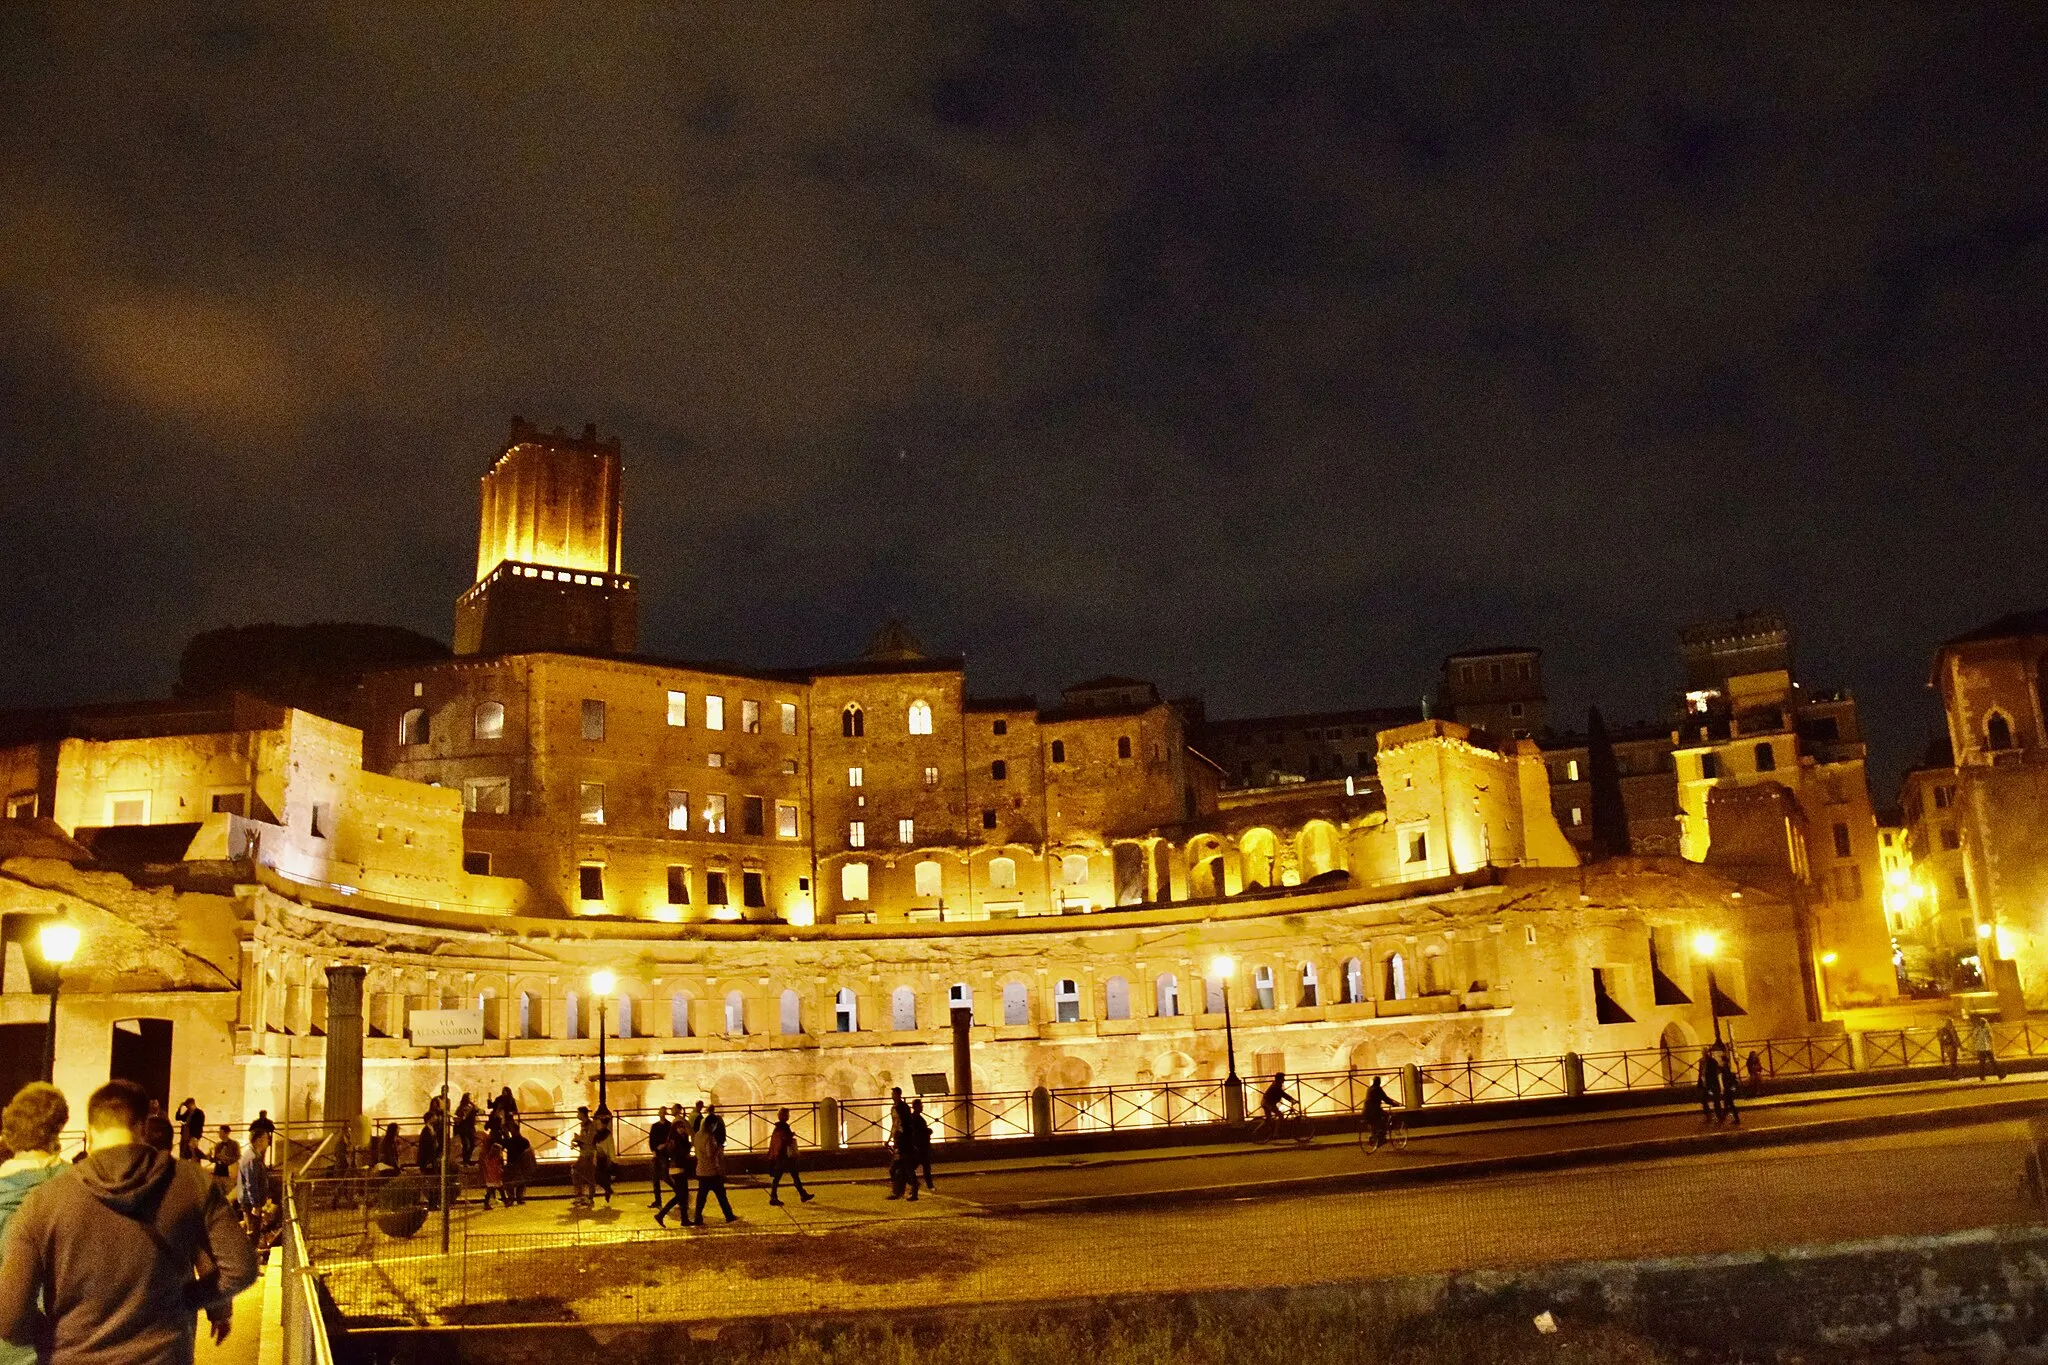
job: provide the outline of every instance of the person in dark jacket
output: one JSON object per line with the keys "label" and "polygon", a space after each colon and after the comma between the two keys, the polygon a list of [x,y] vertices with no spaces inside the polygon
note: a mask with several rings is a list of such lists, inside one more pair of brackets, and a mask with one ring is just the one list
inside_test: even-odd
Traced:
{"label": "person in dark jacket", "polygon": [[275,1123],[269,1117],[266,1109],[260,1109],[257,1119],[251,1122],[249,1126],[249,1135],[252,1141],[257,1137],[274,1134],[276,1127]]}
{"label": "person in dark jacket", "polygon": [[891,1191],[887,1198],[893,1200],[907,1197],[911,1202],[919,1198],[915,1167],[914,1116],[899,1087],[891,1087],[891,1115],[888,1145],[890,1152],[889,1170]]}
{"label": "person in dark jacket", "polygon": [[663,1186],[667,1175],[669,1159],[668,1145],[673,1132],[668,1105],[659,1107],[656,1119],[648,1131],[653,1200],[649,1207],[660,1210],[663,1204]]}
{"label": "person in dark jacket", "polygon": [[472,1163],[477,1142],[477,1129],[480,1111],[467,1091],[462,1094],[454,1114],[453,1131],[461,1147],[461,1163],[466,1166]]}
{"label": "person in dark jacket", "polygon": [[1717,1055],[1710,1049],[1703,1049],[1698,1065],[1697,1080],[1700,1106],[1703,1118],[1718,1122],[1719,1116],[1721,1073]]}
{"label": "person in dark jacket", "polygon": [[229,1335],[233,1299],[257,1278],[257,1264],[248,1239],[203,1169],[176,1160],[140,1142],[138,1131],[148,1113],[148,1095],[132,1082],[116,1080],[94,1091],[87,1108],[89,1157],[30,1192],[8,1227],[6,1254],[0,1261],[0,1338],[15,1346],[34,1345],[43,1360],[96,1365],[193,1365],[196,1315],[205,1310],[216,1342]]}
{"label": "person in dark jacket", "polygon": [[189,1097],[180,1105],[175,1117],[178,1134],[178,1155],[180,1159],[197,1161],[204,1158],[203,1146],[205,1135],[206,1112],[197,1105],[195,1098]]}
{"label": "person in dark jacket", "polygon": [[789,1120],[790,1110],[780,1107],[768,1144],[768,1172],[771,1178],[769,1201],[770,1206],[780,1206],[779,1187],[782,1178],[787,1174],[802,1202],[810,1202],[815,1197],[805,1188],[798,1170],[796,1158],[798,1141]]}
{"label": "person in dark jacket", "polygon": [[[380,1174],[397,1175],[400,1162],[400,1132],[397,1122],[390,1122],[372,1149],[372,1165]],[[251,1143],[255,1142],[257,1137],[252,1124]]]}
{"label": "person in dark jacket", "polygon": [[934,1139],[932,1127],[924,1113],[923,1101],[921,1096],[912,1101],[914,1150],[912,1164],[909,1174],[913,1188],[920,1172],[927,1191],[935,1191],[932,1170]]}
{"label": "person in dark jacket", "polygon": [[[60,1135],[69,1117],[68,1106],[60,1090],[40,1082],[22,1086],[0,1117],[0,1142],[11,1155],[0,1166],[0,1244],[4,1244],[5,1228],[30,1192],[69,1168],[59,1153]],[[0,1342],[0,1365],[36,1365],[36,1350]]]}
{"label": "person in dark jacket", "polygon": [[717,1113],[715,1102],[707,1107],[693,1140],[698,1190],[696,1197],[694,1224],[702,1227],[704,1208],[708,1197],[715,1196],[727,1223],[737,1221],[738,1217],[732,1210],[726,1188],[725,1140],[726,1132],[724,1121]]}

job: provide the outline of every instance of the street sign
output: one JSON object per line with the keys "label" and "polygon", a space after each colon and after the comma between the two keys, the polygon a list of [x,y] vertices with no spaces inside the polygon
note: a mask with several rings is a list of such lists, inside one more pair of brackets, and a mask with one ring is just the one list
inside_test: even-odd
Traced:
{"label": "street sign", "polygon": [[409,1014],[411,1041],[414,1046],[446,1048],[481,1045],[484,1041],[484,1012],[480,1009],[452,1009],[426,1010],[414,1009]]}

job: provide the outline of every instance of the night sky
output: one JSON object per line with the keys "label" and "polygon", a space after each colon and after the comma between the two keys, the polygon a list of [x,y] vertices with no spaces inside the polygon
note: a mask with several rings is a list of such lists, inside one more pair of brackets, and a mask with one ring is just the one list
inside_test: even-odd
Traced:
{"label": "night sky", "polygon": [[23,4],[0,6],[0,705],[160,694],[188,635],[223,624],[357,618],[446,635],[473,559],[478,480],[513,415],[623,436],[627,460],[626,567],[641,576],[645,650],[780,666],[855,655],[886,614],[901,613],[934,652],[965,653],[975,692],[1038,691],[1109,670],[1204,694],[1214,716],[1416,701],[1451,649],[1516,642],[1543,646],[1557,713],[1601,702],[1611,724],[1661,715],[1679,681],[1675,634],[1686,623],[1749,607],[1791,616],[1807,682],[1856,688],[1873,731],[1879,804],[1935,723],[1926,670],[1940,639],[2008,611],[2047,605],[2048,5],[1396,5],[934,2],[599,5]]}

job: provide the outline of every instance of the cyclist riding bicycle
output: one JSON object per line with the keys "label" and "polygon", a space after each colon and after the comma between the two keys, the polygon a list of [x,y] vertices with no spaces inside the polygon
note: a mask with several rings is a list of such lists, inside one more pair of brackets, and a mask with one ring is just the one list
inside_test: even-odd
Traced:
{"label": "cyclist riding bicycle", "polygon": [[1384,1089],[1381,1078],[1374,1076],[1363,1105],[1363,1116],[1371,1137],[1372,1146],[1376,1148],[1385,1144],[1389,1137],[1390,1117],[1387,1107],[1402,1108],[1400,1102],[1393,1100]]}
{"label": "cyclist riding bicycle", "polygon": [[1275,1073],[1272,1081],[1266,1089],[1261,1100],[1261,1111],[1268,1121],[1277,1121],[1287,1110],[1298,1110],[1298,1106],[1286,1087],[1286,1074],[1282,1071]]}

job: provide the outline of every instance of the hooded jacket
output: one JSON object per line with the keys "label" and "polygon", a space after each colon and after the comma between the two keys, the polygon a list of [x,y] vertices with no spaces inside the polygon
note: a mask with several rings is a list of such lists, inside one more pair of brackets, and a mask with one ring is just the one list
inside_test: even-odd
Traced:
{"label": "hooded jacket", "polygon": [[16,1345],[33,1345],[56,1365],[192,1365],[197,1315],[203,1309],[224,1306],[256,1279],[257,1267],[250,1243],[206,1171],[144,1145],[125,1145],[101,1150],[29,1192],[7,1228],[4,1258],[0,1258],[0,1338]]}

